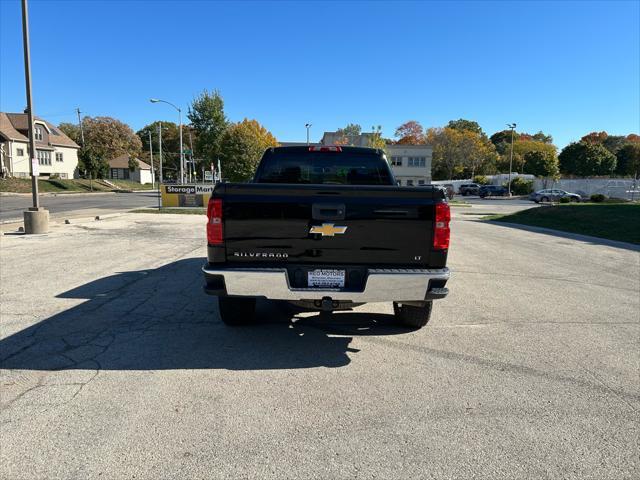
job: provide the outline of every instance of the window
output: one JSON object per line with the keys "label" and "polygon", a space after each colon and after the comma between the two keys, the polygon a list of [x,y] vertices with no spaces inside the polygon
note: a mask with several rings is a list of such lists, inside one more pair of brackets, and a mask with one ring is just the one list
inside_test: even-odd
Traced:
{"label": "window", "polygon": [[414,186],[414,183],[412,179],[408,179],[410,180],[407,180],[407,186]]}
{"label": "window", "polygon": [[43,135],[42,128],[38,126],[36,126],[34,130],[34,134],[35,140],[42,141],[43,139]]}
{"label": "window", "polygon": [[37,150],[37,154],[38,162],[41,165],[51,165],[51,152],[46,150]]}
{"label": "window", "polygon": [[411,167],[425,167],[426,165],[426,157],[408,157],[408,166]]}
{"label": "window", "polygon": [[391,165],[394,166],[402,166],[402,157],[398,156],[392,156],[391,159]]}
{"label": "window", "polygon": [[55,156],[56,158],[56,162],[63,162],[63,153],[61,152],[56,152]]}
{"label": "window", "polygon": [[425,180],[418,180],[418,185],[425,185]]}
{"label": "window", "polygon": [[24,149],[20,148],[19,147],[16,151],[17,156],[21,157],[24,156]]}

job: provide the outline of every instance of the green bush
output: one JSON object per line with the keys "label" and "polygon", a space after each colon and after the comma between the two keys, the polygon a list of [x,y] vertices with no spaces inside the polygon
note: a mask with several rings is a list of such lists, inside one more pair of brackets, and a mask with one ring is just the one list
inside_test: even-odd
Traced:
{"label": "green bush", "polygon": [[61,178],[59,174],[57,173],[53,173],[55,174],[51,174],[49,178],[51,180],[57,180]]}
{"label": "green bush", "polygon": [[[511,193],[514,195],[525,195],[530,194],[533,190],[533,182],[525,180],[519,177],[517,177],[511,180]],[[506,187],[509,184],[505,184]]]}
{"label": "green bush", "polygon": [[602,194],[592,194],[590,197],[591,202],[598,203],[604,202],[606,198],[606,196]]}
{"label": "green bush", "polygon": [[486,176],[482,175],[477,175],[473,178],[473,182],[482,185],[488,185],[490,182],[488,178]]}
{"label": "green bush", "polygon": [[559,199],[559,203],[570,203],[571,201],[569,197],[562,197]]}

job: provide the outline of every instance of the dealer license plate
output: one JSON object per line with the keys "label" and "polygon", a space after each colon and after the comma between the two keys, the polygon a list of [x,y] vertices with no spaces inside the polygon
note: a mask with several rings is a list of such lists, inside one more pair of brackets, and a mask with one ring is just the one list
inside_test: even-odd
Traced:
{"label": "dealer license plate", "polygon": [[344,287],[345,281],[345,270],[325,269],[317,269],[308,272],[308,287],[325,288],[340,288]]}

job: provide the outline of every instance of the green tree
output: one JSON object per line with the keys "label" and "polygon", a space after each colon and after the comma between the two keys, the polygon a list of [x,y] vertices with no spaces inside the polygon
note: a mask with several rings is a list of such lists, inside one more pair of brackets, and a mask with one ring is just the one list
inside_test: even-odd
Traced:
{"label": "green tree", "polygon": [[340,145],[348,145],[352,144],[351,138],[361,135],[362,127],[358,124],[351,123],[342,128],[339,128],[336,132],[337,137],[336,138],[335,144]]}
{"label": "green tree", "polygon": [[617,155],[617,165],[616,172],[622,175],[629,175],[635,178],[640,174],[640,143],[628,143],[618,150]]}
{"label": "green tree", "polygon": [[379,124],[378,126],[372,126],[372,134],[369,138],[369,147],[384,150],[386,149],[386,142],[382,135],[382,128]]}
{"label": "green tree", "polygon": [[619,150],[624,146],[629,143],[626,137],[621,135],[609,135],[602,143],[603,146],[613,154],[616,155]]}
{"label": "green tree", "polygon": [[228,121],[224,112],[224,102],[221,95],[218,91],[209,92],[205,90],[197,97],[192,102],[187,115],[191,123],[191,126],[197,135],[197,139],[194,143],[195,153],[196,156],[203,159],[207,163],[216,161],[220,155],[220,141],[228,125]]}
{"label": "green tree", "polygon": [[553,153],[549,151],[541,150],[531,150],[524,153],[525,172],[541,177],[550,178],[557,178],[559,174],[559,166],[558,159],[554,151]]}
{"label": "green tree", "polygon": [[414,120],[411,120],[400,125],[396,130],[394,136],[398,139],[396,143],[401,144],[416,145],[425,143],[424,129],[420,123]]}
{"label": "green tree", "polygon": [[81,146],[82,145],[80,128],[78,124],[69,123],[67,122],[63,122],[58,125],[58,128],[66,135],[77,144]]}
{"label": "green tree", "polygon": [[560,167],[560,171],[563,173],[586,177],[591,176],[608,175],[612,173],[616,166],[616,157],[603,146],[596,143],[574,142],[565,147],[559,155]]}
{"label": "green tree", "polygon": [[[91,175],[94,178],[103,178],[108,172],[108,161],[123,154],[135,157],[140,156],[142,144],[139,138],[128,125],[116,119],[109,117],[93,117],[85,116],[82,121],[85,143],[78,153],[78,169],[87,176]],[[62,131],[78,144],[82,145],[80,130],[79,126],[69,123],[63,123],[58,126]],[[135,163],[130,160],[130,167],[134,167]]]}
{"label": "green tree", "polygon": [[464,119],[460,119],[456,120],[450,120],[445,128],[449,128],[460,131],[470,131],[479,135],[485,135],[481,127],[477,122]]}
{"label": "green tree", "polygon": [[432,128],[427,131],[426,137],[427,143],[433,147],[433,153],[432,174],[434,179],[450,179],[458,177],[472,177],[478,173],[487,173],[495,162],[496,156],[495,148],[487,138],[469,130],[460,130],[447,127],[443,128]]}
{"label": "green tree", "polygon": [[248,181],[254,174],[259,161],[267,148],[277,146],[277,140],[270,132],[255,120],[244,119],[244,121],[229,125],[220,139],[220,154],[223,177],[231,181]]}
{"label": "green tree", "polygon": [[538,131],[536,134],[532,135],[532,140],[548,144],[553,144],[553,137],[542,132],[543,131]]}
{"label": "green tree", "polygon": [[[140,159],[150,164],[149,151],[149,131],[151,135],[154,157],[154,166],[159,169],[159,143],[158,126],[162,124],[162,137],[163,169],[168,172],[175,172],[179,171],[179,154],[180,150],[179,133],[179,127],[177,123],[165,121],[156,121],[143,127],[135,134],[140,138],[142,145],[142,153]],[[188,126],[183,126],[183,144],[185,149],[189,147]]]}

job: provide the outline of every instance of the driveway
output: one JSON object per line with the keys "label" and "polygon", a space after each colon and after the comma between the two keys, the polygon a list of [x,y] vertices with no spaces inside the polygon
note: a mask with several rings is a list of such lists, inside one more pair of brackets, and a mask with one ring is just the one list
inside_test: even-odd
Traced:
{"label": "driveway", "polygon": [[640,327],[640,260],[637,252],[474,221],[455,210],[450,265],[453,271],[449,297],[436,304],[430,325],[419,331],[408,331],[393,326],[390,304],[370,304],[326,319],[314,313],[296,314],[279,304],[261,304],[257,325],[229,329],[218,320],[215,300],[202,294],[200,268],[204,254],[204,216],[132,214],[79,225],[56,225],[48,236],[3,235],[1,254],[2,321],[0,335],[1,375],[0,478],[57,478],[505,478],[621,479],[638,476]]}

